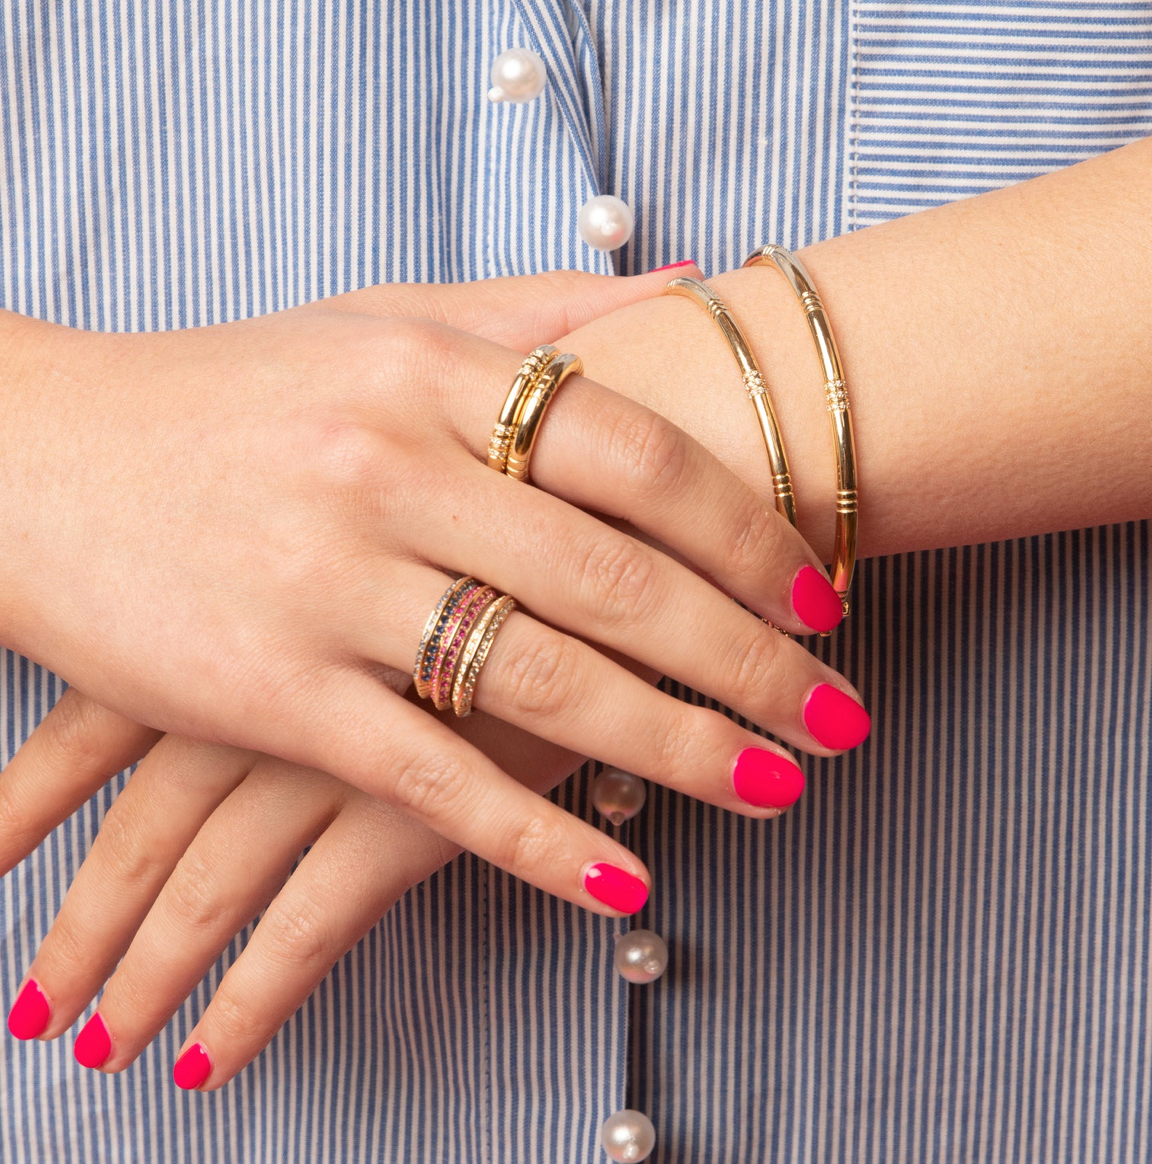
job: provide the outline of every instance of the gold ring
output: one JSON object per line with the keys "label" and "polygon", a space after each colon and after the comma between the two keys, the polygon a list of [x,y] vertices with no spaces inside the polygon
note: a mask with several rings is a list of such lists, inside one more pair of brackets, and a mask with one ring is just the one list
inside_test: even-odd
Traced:
{"label": "gold ring", "polygon": [[561,385],[570,375],[583,373],[583,363],[579,356],[564,352],[550,359],[528,391],[521,411],[516,420],[506,461],[505,471],[507,475],[521,481],[527,481],[529,462],[541,422],[548,405]]}
{"label": "gold ring", "polygon": [[559,354],[554,346],[546,344],[535,348],[523,361],[505,399],[500,415],[489,441],[487,460],[488,466],[501,473],[505,472],[508,454],[525,398],[546,366]]}

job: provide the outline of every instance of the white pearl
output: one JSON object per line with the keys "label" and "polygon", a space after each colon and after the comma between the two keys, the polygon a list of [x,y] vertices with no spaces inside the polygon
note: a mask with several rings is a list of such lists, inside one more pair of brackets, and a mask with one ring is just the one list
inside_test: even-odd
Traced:
{"label": "white pearl", "polygon": [[607,768],[594,779],[591,790],[592,801],[597,810],[617,826],[632,818],[643,808],[646,798],[646,783],[636,775],[617,769]]}
{"label": "white pearl", "polygon": [[668,960],[668,951],[666,943],[658,934],[646,929],[636,929],[618,936],[615,949],[615,966],[619,973],[628,981],[635,984],[645,984],[653,982],[666,971]]}
{"label": "white pearl", "polygon": [[622,200],[612,195],[605,194],[594,197],[584,204],[578,215],[578,230],[584,241],[593,248],[605,251],[614,250],[624,245],[632,235],[634,223],[632,211]]}
{"label": "white pearl", "polygon": [[648,1117],[639,1111],[625,1109],[612,1115],[603,1126],[601,1138],[602,1145],[612,1160],[618,1164],[635,1164],[646,1159],[655,1147],[655,1129]]}
{"label": "white pearl", "polygon": [[488,91],[488,99],[493,102],[525,103],[539,96],[546,84],[547,74],[544,60],[534,50],[523,48],[512,48],[500,54],[493,63],[490,76],[493,87]]}

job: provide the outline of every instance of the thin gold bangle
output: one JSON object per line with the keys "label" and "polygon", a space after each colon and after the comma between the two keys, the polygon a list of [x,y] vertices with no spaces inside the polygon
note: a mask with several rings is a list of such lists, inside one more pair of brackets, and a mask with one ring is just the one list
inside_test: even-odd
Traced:
{"label": "thin gold bangle", "polygon": [[830,415],[837,460],[836,522],[833,565],[831,575],[832,585],[840,595],[845,616],[849,613],[848,594],[855,566],[858,523],[858,499],[854,437],[846,385],[838,349],[822,302],[804,265],[785,248],[776,244],[768,244],[758,248],[743,262],[745,267],[760,264],[771,265],[783,274],[796,295],[803,309],[821,365],[826,403]]}
{"label": "thin gold bangle", "polygon": [[562,353],[549,360],[532,385],[525,398],[523,406],[516,420],[505,468],[506,475],[518,480],[527,481],[529,462],[540,424],[548,405],[558,389],[570,375],[583,373],[583,363],[579,356],[568,353]]}
{"label": "thin gold bangle", "polygon": [[529,393],[546,367],[559,354],[558,349],[551,345],[545,344],[536,348],[524,359],[508,392],[490,438],[487,456],[488,467],[505,474],[508,455],[516,430],[521,411]]}
{"label": "thin gold bangle", "polygon": [[754,406],[768,457],[776,508],[793,526],[797,525],[795,501],[789,468],[779,427],[764,378],[747,339],[721,298],[702,281],[691,277],[677,277],[667,284],[666,293],[690,299],[702,306],[717,323],[739,366],[747,395]]}

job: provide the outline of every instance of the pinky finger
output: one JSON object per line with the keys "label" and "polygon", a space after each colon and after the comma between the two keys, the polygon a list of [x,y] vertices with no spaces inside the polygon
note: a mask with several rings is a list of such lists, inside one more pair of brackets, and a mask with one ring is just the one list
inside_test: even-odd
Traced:
{"label": "pinky finger", "polygon": [[[207,1010],[185,1042],[173,1068],[174,1082],[183,1089],[213,1090],[225,1084],[260,1053],[287,1020],[304,1003],[339,958],[364,936],[411,886],[436,870],[444,862],[443,845],[433,832],[362,794],[341,813],[311,848],[261,918],[248,944],[223,977]],[[381,829],[387,830],[388,844],[380,845]]]}

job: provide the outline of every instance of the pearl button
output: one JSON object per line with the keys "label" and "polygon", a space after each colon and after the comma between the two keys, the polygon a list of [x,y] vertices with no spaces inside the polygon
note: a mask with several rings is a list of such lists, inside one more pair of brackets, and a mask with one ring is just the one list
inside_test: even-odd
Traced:
{"label": "pearl button", "polygon": [[649,1118],[639,1111],[626,1109],[613,1114],[603,1125],[601,1136],[602,1145],[612,1161],[622,1164],[636,1164],[649,1156],[655,1146],[655,1129]]}
{"label": "pearl button", "polygon": [[621,770],[609,768],[604,770],[594,779],[591,789],[592,801],[597,810],[617,826],[632,818],[643,808],[646,798],[646,783],[637,776]]}
{"label": "pearl button", "polygon": [[665,941],[657,934],[647,929],[638,929],[619,935],[615,949],[615,966],[619,973],[628,981],[635,984],[647,984],[655,981],[666,971],[668,959],[668,951]]}
{"label": "pearl button", "polygon": [[490,74],[492,86],[488,93],[488,99],[493,102],[523,103],[536,99],[544,89],[547,76],[545,62],[534,50],[522,48],[512,48],[500,54],[493,63]]}
{"label": "pearl button", "polygon": [[578,218],[578,230],[584,241],[594,249],[606,251],[614,250],[624,245],[632,235],[634,223],[632,211],[622,200],[614,196],[605,194],[593,197],[580,210]]}

